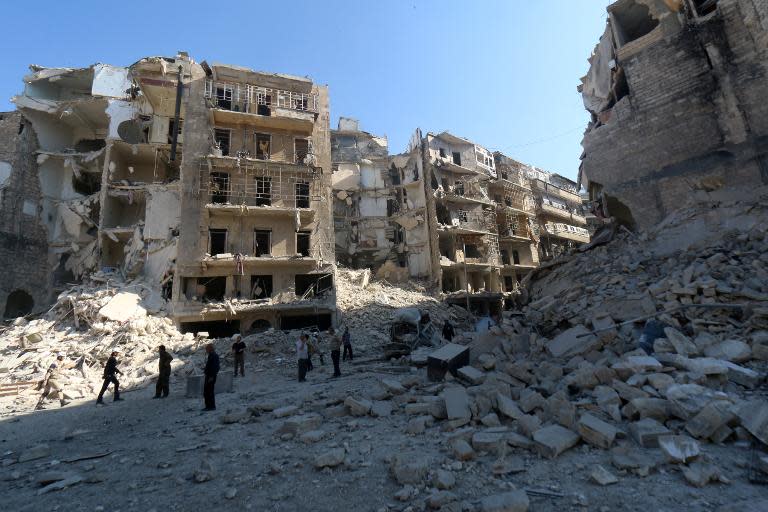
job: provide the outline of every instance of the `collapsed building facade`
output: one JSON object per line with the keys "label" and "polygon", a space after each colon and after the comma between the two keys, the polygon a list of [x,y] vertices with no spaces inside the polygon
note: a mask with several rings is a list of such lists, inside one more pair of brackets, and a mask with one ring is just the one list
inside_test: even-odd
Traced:
{"label": "collapsed building facade", "polygon": [[422,134],[418,128],[411,137],[407,153],[388,157],[386,139],[361,131],[356,121],[341,117],[338,130],[332,133],[336,244],[338,261],[356,268],[372,267],[380,277],[394,281],[417,277],[433,280],[449,301],[466,306],[484,315],[517,292],[524,276],[539,265],[542,258],[550,258],[589,240],[575,182],[521,163],[498,152],[494,153],[475,143],[447,132]]}
{"label": "collapsed building facade", "polygon": [[764,0],[620,0],[609,5],[607,27],[590,60],[590,68],[579,89],[592,119],[583,138],[584,155],[579,178],[602,215],[614,217],[626,225],[647,228],[689,200],[724,200],[751,196],[757,188],[768,183],[768,33],[768,3]]}
{"label": "collapsed building facade", "polygon": [[[177,57],[147,57],[126,68],[99,64],[82,69],[31,67],[23,93],[13,99],[20,113],[4,114],[1,177],[8,173],[3,186],[3,233],[8,233],[12,259],[25,258],[37,277],[15,276],[2,283],[3,301],[12,298],[11,314],[24,314],[49,302],[58,289],[87,276],[141,278],[164,292],[176,322],[186,329],[251,330],[280,325],[330,323],[334,308],[334,261],[330,207],[330,151],[327,89],[304,78],[256,72],[241,67],[197,63],[182,51]],[[27,247],[35,247],[36,256],[25,257]],[[27,290],[10,281],[23,279]]]}

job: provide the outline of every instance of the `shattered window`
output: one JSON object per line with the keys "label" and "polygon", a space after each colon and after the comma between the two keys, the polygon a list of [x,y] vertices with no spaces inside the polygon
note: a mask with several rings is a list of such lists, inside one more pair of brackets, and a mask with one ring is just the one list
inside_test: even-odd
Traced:
{"label": "shattered window", "polygon": [[220,129],[216,128],[215,131],[215,141],[217,146],[221,152],[221,156],[228,156],[230,153],[230,148],[231,130],[227,129]]}
{"label": "shattered window", "polygon": [[271,134],[257,133],[255,134],[256,150],[256,158],[263,160],[269,160],[270,158]]}

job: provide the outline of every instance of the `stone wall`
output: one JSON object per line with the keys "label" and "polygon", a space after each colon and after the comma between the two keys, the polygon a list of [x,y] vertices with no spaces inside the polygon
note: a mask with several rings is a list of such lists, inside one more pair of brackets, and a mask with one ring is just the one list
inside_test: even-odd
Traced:
{"label": "stone wall", "polygon": [[600,113],[604,124],[594,123],[584,136],[585,156],[582,169],[582,182],[597,183],[610,198],[627,206],[636,225],[642,228],[653,225],[671,211],[690,200],[714,200],[737,197],[768,182],[768,101],[768,49],[764,44],[768,27],[765,0],[720,0],[717,12],[707,18],[685,19],[681,13],[680,30],[664,39],[651,42],[618,62],[626,76],[629,93],[618,101],[610,111]]}
{"label": "stone wall", "polygon": [[[33,312],[44,308],[50,300],[51,274],[49,269],[46,231],[39,221],[41,198],[35,152],[38,147],[38,141],[31,124],[18,112],[0,113],[0,260],[3,264],[3,269],[0,273],[0,315],[17,312],[26,314],[25,299],[20,303],[13,297],[28,296],[33,302]],[[15,310],[15,305],[22,306],[22,311]],[[14,291],[10,302],[8,298]]]}

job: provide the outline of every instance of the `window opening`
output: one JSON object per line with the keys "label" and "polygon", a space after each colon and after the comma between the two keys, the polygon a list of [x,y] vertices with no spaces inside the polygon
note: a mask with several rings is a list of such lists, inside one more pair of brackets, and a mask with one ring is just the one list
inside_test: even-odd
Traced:
{"label": "window opening", "polygon": [[219,254],[226,253],[227,237],[227,229],[209,228],[209,254],[213,256]]}
{"label": "window opening", "polygon": [[271,230],[254,230],[254,255],[259,257],[271,254]]}

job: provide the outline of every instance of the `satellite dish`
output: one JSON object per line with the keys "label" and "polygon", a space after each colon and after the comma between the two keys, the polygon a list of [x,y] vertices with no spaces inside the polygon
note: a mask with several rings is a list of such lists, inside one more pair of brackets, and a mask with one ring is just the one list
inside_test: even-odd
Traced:
{"label": "satellite dish", "polygon": [[120,123],[117,130],[121,139],[129,144],[140,144],[143,140],[142,125],[132,120],[128,120]]}

